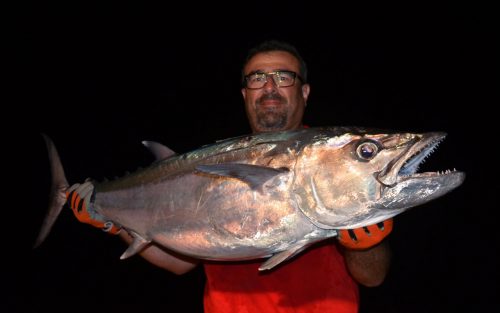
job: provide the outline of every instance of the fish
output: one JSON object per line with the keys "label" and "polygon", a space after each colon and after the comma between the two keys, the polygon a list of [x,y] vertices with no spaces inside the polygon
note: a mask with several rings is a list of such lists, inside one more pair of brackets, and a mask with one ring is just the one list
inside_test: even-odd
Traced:
{"label": "fish", "polygon": [[[244,135],[217,141],[186,153],[178,154],[159,142],[143,141],[144,145],[153,153],[155,160],[150,165],[113,180],[99,182],[89,179],[85,182],[88,211],[101,217],[110,225],[124,229],[134,238],[120,258],[125,259],[142,251],[147,245],[153,244],[199,260],[229,261],[265,259],[259,267],[261,271],[271,269],[318,242],[338,236],[340,230],[373,225],[440,197],[460,186],[465,178],[465,173],[456,169],[432,172],[418,172],[419,167],[448,135],[444,132],[408,132],[380,130],[360,127],[315,127],[294,130]],[[43,135],[47,146],[51,168],[52,183],[49,208],[35,243],[36,248],[46,239],[60,212],[67,202],[69,186],[55,145],[47,135]]]}

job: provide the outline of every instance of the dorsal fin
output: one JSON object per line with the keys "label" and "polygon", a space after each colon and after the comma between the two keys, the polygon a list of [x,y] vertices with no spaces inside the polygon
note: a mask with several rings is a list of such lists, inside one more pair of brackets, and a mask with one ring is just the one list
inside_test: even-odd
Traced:
{"label": "dorsal fin", "polygon": [[162,144],[157,142],[151,141],[142,141],[142,144],[148,148],[153,154],[155,157],[157,161],[165,159],[176,154],[176,153],[169,148]]}

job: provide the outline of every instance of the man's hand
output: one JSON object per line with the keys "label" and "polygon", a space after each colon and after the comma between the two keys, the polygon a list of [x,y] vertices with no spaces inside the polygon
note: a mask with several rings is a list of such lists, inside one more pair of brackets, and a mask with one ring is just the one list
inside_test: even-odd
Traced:
{"label": "man's hand", "polygon": [[72,185],[66,192],[67,202],[69,206],[78,220],[83,223],[89,224],[111,234],[118,234],[122,228],[117,227],[113,222],[107,221],[99,214],[90,208],[90,199],[93,193],[94,185],[89,181],[84,182],[86,183]]}
{"label": "man's hand", "polygon": [[367,249],[376,245],[381,242],[384,238],[390,234],[393,228],[393,219],[391,218],[376,224],[358,228],[354,229],[344,229],[339,231],[338,240],[344,247],[351,249],[358,250]]}

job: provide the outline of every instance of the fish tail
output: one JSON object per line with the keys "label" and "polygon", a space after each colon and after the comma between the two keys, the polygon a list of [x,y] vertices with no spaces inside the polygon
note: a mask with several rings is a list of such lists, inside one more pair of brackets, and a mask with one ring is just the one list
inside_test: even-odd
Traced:
{"label": "fish tail", "polygon": [[65,176],[64,170],[55,146],[51,139],[46,134],[42,134],[47,147],[51,171],[51,178],[52,182],[51,187],[48,211],[42,224],[41,229],[35,242],[34,248],[38,247],[47,237],[61,211],[67,200],[67,196],[66,192],[69,186]]}

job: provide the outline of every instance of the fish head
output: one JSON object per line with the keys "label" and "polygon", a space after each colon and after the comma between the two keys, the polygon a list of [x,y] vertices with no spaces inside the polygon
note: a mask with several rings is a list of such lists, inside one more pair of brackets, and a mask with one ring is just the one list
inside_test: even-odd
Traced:
{"label": "fish head", "polygon": [[322,228],[335,229],[355,228],[370,225],[392,217],[412,207],[417,206],[439,197],[459,186],[466,176],[463,172],[454,171],[417,173],[418,167],[447,135],[441,132],[417,133],[364,132],[350,132],[333,136],[319,136],[309,144],[304,146],[299,155],[295,168],[294,194],[299,208],[313,223]]}

